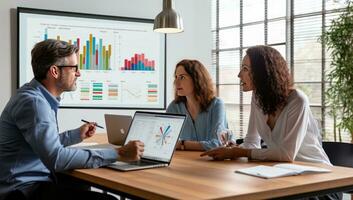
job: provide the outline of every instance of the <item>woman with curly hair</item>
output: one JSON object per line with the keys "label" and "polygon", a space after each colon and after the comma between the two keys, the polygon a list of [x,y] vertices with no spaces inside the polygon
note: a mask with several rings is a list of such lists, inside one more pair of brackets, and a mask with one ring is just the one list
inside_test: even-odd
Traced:
{"label": "woman with curly hair", "polygon": [[[331,164],[326,154],[321,145],[321,137],[318,125],[311,112],[307,96],[301,91],[294,88],[285,59],[280,54],[277,50],[268,46],[255,46],[247,50],[242,62],[241,70],[238,76],[241,80],[241,85],[244,92],[253,90],[248,131],[243,144],[239,146],[225,147],[217,148],[201,154],[201,156],[207,155],[217,160],[230,159],[234,159],[240,157],[247,157],[250,159],[274,161],[301,161]],[[267,148],[261,149],[260,144],[261,139],[266,143]]]}
{"label": "woman with curly hair", "polygon": [[217,137],[217,133],[227,128],[227,121],[223,101],[215,96],[214,86],[210,75],[207,70],[203,65],[203,64],[196,60],[188,60],[186,59],[181,61],[176,65],[174,85],[175,93],[175,97],[174,101],[170,103],[166,112],[173,113],[187,114],[187,118],[176,149],[187,150],[208,150],[219,146],[220,144]]}

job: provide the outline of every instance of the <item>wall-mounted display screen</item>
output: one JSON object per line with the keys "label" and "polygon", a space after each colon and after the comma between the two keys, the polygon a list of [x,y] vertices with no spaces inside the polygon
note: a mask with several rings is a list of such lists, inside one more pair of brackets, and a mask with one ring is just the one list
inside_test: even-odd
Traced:
{"label": "wall-mounted display screen", "polygon": [[165,109],[165,67],[166,59],[165,55],[166,37],[162,34],[153,32],[153,20],[76,13],[24,8],[18,8],[18,83],[19,87],[34,78],[31,63],[31,50],[37,42],[48,39],[56,39],[66,41],[79,47],[78,63],[81,75],[78,79],[76,91],[63,93],[61,103],[62,107],[95,108],[121,108],[144,109]]}

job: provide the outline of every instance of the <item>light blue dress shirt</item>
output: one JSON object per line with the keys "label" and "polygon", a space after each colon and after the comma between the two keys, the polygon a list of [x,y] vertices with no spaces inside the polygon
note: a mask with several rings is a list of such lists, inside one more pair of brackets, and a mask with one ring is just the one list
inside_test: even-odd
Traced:
{"label": "light blue dress shirt", "polygon": [[167,108],[167,112],[170,113],[186,114],[187,118],[182,131],[180,138],[180,140],[184,140],[199,141],[204,149],[207,150],[217,147],[221,145],[217,137],[217,133],[227,128],[228,126],[226,117],[225,108],[223,101],[219,98],[215,97],[210,104],[206,111],[200,112],[194,122],[186,107],[185,103],[181,102],[179,103],[171,102]]}
{"label": "light blue dress shirt", "polygon": [[59,99],[51,95],[41,83],[34,79],[20,88],[7,104],[0,117],[0,199],[7,193],[16,189],[23,190],[27,189],[32,186],[35,182],[44,181],[51,181],[49,176],[51,172],[55,172],[78,168],[95,168],[106,165],[117,160],[118,155],[114,149],[96,150],[87,150],[70,148],[66,148],[67,146],[81,142],[80,133],[79,128],[59,134],[57,122],[57,112],[59,104]]}

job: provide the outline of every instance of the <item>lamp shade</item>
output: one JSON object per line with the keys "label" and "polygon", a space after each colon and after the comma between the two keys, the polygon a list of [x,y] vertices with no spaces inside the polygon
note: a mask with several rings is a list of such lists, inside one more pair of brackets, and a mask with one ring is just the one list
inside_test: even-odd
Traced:
{"label": "lamp shade", "polygon": [[176,33],[183,32],[183,23],[182,19],[178,13],[173,9],[173,0],[163,0],[163,10],[156,17],[154,21],[154,28],[153,28],[155,32],[168,33]]}

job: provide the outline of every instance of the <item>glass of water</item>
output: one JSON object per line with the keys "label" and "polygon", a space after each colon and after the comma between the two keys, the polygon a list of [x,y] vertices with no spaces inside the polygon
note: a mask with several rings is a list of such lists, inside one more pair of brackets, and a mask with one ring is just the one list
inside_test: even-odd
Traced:
{"label": "glass of water", "polygon": [[218,132],[217,136],[218,134],[218,139],[219,141],[222,146],[232,146],[236,144],[233,132],[231,132],[233,131],[229,129],[225,129]]}

